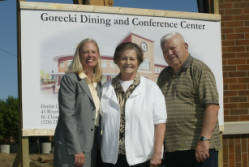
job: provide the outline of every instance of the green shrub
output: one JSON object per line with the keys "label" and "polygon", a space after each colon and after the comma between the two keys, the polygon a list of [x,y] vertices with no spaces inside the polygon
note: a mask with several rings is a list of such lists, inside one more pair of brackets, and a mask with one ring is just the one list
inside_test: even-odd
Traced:
{"label": "green shrub", "polygon": [[9,144],[13,142],[17,142],[18,141],[19,127],[19,120],[18,99],[13,97],[9,97],[5,100],[7,101],[0,100],[0,143],[7,144]]}

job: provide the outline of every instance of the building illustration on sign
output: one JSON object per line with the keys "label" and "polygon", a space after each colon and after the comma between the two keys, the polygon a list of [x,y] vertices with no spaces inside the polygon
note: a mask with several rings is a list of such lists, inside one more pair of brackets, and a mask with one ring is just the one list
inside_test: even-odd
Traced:
{"label": "building illustration on sign", "polygon": [[[152,79],[150,80],[156,81],[158,77],[160,72],[166,67],[165,65],[155,64],[154,45],[154,41],[145,38],[136,34],[132,33],[130,33],[120,42],[131,42],[135,43],[140,46],[144,53],[144,59],[143,63],[139,66],[139,73],[147,78]],[[54,59],[55,62],[56,60],[58,72],[53,72],[49,74],[51,79],[50,82],[44,82],[41,78],[41,91],[47,91],[51,93],[57,93],[59,88],[60,82],[67,69],[71,63],[73,58],[73,55],[63,55],[59,56],[56,56]],[[113,55],[101,55],[101,64],[103,73],[102,82],[106,82],[104,81],[110,80],[114,77],[119,73],[119,69],[117,65],[113,62]]]}

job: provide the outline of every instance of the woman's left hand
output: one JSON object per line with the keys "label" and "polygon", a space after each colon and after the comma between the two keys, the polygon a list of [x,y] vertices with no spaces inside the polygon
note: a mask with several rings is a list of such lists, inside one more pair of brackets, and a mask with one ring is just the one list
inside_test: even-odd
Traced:
{"label": "woman's left hand", "polygon": [[150,161],[150,167],[157,167],[161,164],[162,160],[161,157],[161,153],[155,154],[157,153],[154,153]]}

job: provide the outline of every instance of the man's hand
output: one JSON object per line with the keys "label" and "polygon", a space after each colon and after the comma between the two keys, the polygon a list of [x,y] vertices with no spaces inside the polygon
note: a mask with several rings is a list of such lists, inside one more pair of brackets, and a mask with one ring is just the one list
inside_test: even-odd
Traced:
{"label": "man's hand", "polygon": [[80,152],[82,153],[78,153],[74,155],[74,162],[76,167],[82,167],[82,166],[85,162],[85,157],[84,153]]}
{"label": "man's hand", "polygon": [[161,159],[161,153],[154,153],[152,156],[151,160],[150,161],[150,167],[156,167],[160,165],[162,160]]}
{"label": "man's hand", "polygon": [[209,141],[199,141],[197,144],[195,151],[195,155],[197,162],[202,162],[209,158],[209,151],[210,145]]}

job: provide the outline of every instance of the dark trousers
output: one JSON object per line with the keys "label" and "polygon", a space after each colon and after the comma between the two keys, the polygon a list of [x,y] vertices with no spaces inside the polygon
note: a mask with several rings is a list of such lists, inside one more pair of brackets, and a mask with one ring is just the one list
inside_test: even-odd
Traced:
{"label": "dark trousers", "polygon": [[101,138],[100,129],[99,127],[95,127],[94,141],[93,148],[91,154],[91,167],[102,167],[103,165],[101,158],[100,151],[100,142]]}
{"label": "dark trousers", "polygon": [[147,161],[143,163],[137,164],[133,166],[129,166],[128,162],[127,164],[126,156],[124,155],[119,155],[118,158],[118,160],[116,164],[114,165],[115,164],[104,163],[103,167],[149,167],[150,165],[150,161]]}
{"label": "dark trousers", "polygon": [[164,166],[162,167],[218,167],[218,151],[217,151],[214,149],[210,149],[209,151],[210,157],[203,162],[202,163],[198,163],[196,160],[195,155],[195,150],[180,151],[172,152],[166,152],[164,156]]}

